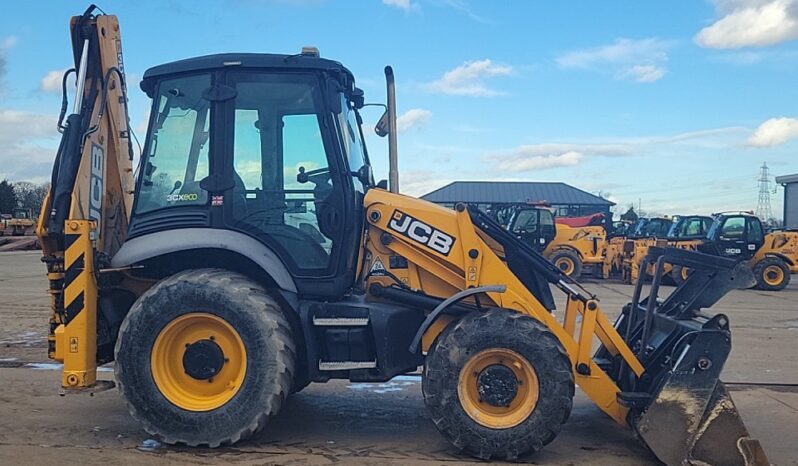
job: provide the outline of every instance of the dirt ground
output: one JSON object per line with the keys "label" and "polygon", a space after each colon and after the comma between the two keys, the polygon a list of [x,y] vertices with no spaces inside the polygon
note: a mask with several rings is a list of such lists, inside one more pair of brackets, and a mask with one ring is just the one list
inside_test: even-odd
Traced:
{"label": "dirt ground", "polygon": [[[357,384],[341,381],[311,386],[290,399],[283,411],[255,439],[217,450],[166,447],[162,446],[147,452],[137,448],[150,437],[128,416],[115,389],[90,397],[86,395],[58,396],[59,367],[47,361],[46,338],[49,309],[44,268],[37,252],[0,253],[0,460],[0,464],[173,464],[306,465],[338,463],[368,465],[478,463],[456,452],[438,433],[423,408],[419,376],[403,376],[383,384]],[[733,349],[722,378],[731,385],[732,395],[753,437],[760,439],[773,464],[798,464],[798,372],[798,278],[783,292],[733,291],[712,309],[729,315],[733,329]],[[635,439],[628,428],[614,424],[578,392],[572,414],[559,437],[542,451],[524,459],[533,464],[572,465],[576,464],[617,465],[658,464],[651,454]],[[612,282],[594,281],[586,285],[600,297],[603,309],[613,317],[628,300],[632,287]],[[111,369],[101,368],[100,378],[112,379]]]}

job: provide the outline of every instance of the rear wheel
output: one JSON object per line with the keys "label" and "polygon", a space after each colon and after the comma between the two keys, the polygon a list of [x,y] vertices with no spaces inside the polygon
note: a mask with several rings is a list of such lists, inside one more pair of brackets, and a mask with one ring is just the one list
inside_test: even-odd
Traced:
{"label": "rear wheel", "polygon": [[296,355],[289,324],[276,302],[256,283],[241,275],[218,269],[202,269],[182,272],[161,281],[140,297],[132,307],[121,327],[115,350],[117,384],[132,416],[142,423],[147,432],[160,436],[165,442],[215,447],[249,437],[263,427],[269,418],[277,413],[291,390]]}
{"label": "rear wheel", "polygon": [[578,254],[570,250],[563,249],[554,252],[549,259],[555,266],[565,274],[570,277],[578,278],[581,274],[582,270],[582,262]]}
{"label": "rear wheel", "polygon": [[783,289],[789,284],[790,278],[790,271],[788,266],[780,259],[776,257],[766,257],[757,263],[754,268],[754,274],[757,281],[756,287],[763,290],[774,291],[778,291]]}
{"label": "rear wheel", "polygon": [[557,338],[543,325],[530,317],[504,310],[494,310],[481,314],[469,315],[450,325],[439,337],[426,358],[422,386],[426,405],[437,428],[455,446],[481,459],[494,458],[512,460],[540,449],[555,438],[570,414],[574,392],[574,383],[569,359]]}

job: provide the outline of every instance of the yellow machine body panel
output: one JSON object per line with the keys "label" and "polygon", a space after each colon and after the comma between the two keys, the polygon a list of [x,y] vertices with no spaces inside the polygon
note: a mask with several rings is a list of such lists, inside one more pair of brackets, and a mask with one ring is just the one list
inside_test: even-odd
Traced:
{"label": "yellow machine body panel", "polygon": [[[413,290],[423,291],[427,295],[445,298],[467,288],[500,284],[507,286],[503,293],[492,292],[486,293],[491,305],[531,316],[543,323],[555,334],[565,348],[575,368],[582,363],[589,367],[588,376],[574,371],[575,381],[602,410],[620,423],[624,423],[628,410],[617,401],[618,387],[591,359],[594,337],[624,358],[636,374],[642,374],[643,367],[600,309],[596,300],[581,301],[569,299],[561,323],[519,280],[500,257],[503,251],[473,225],[467,211],[452,210],[414,198],[372,188],[365,197],[366,215],[369,225],[366,243],[366,271],[378,263],[382,266],[390,263],[392,254],[408,260],[407,269],[391,270],[394,275]],[[428,328],[423,340],[426,348],[445,327],[445,322]],[[369,276],[366,282],[388,285],[392,279],[384,276]],[[582,315],[582,324],[576,329],[577,315]]]}
{"label": "yellow machine body panel", "polygon": [[554,254],[557,250],[564,249],[569,249],[577,253],[584,264],[601,264],[604,260],[604,252],[606,248],[606,232],[603,226],[595,226],[573,227],[561,224],[557,224],[556,229],[557,232],[555,237],[543,252],[544,256],[549,257]]}
{"label": "yellow machine body panel", "polygon": [[768,256],[776,256],[782,259],[786,263],[793,274],[798,273],[798,231],[775,231],[765,235],[764,245],[759,249],[752,259],[752,264],[755,264]]}

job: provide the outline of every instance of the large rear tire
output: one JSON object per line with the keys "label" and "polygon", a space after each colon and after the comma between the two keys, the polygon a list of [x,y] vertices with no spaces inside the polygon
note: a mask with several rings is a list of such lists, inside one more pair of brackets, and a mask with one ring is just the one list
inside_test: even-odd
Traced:
{"label": "large rear tire", "polygon": [[757,282],[756,288],[769,291],[779,291],[785,288],[790,283],[790,269],[784,261],[777,257],[765,257],[754,266],[754,274]]}
{"label": "large rear tire", "polygon": [[530,317],[504,310],[492,310],[467,316],[452,324],[439,336],[426,358],[422,386],[425,403],[438,430],[456,447],[478,458],[513,460],[524,454],[539,450],[555,438],[570,414],[574,392],[574,381],[568,356],[557,338],[542,324]]}
{"label": "large rear tire", "polygon": [[215,447],[245,439],[264,427],[269,418],[277,413],[291,392],[296,353],[289,324],[277,303],[255,282],[242,275],[218,269],[197,269],[178,273],[159,282],[136,301],[121,326],[115,349],[115,375],[118,387],[133,418],[141,422],[147,432],[159,436],[165,443]]}
{"label": "large rear tire", "polygon": [[579,256],[576,252],[566,249],[561,249],[554,252],[549,258],[550,262],[552,263],[565,274],[570,277],[578,279],[582,272],[582,262]]}

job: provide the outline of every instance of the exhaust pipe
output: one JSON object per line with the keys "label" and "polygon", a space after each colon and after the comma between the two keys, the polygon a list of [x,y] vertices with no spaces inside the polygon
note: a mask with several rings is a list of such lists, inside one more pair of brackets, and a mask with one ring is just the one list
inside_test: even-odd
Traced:
{"label": "exhaust pipe", "polygon": [[389,191],[395,193],[399,193],[398,157],[397,152],[397,122],[395,92],[395,80],[393,70],[391,66],[386,66],[384,70],[386,79],[387,91],[387,107],[386,111],[388,118],[389,158]]}

